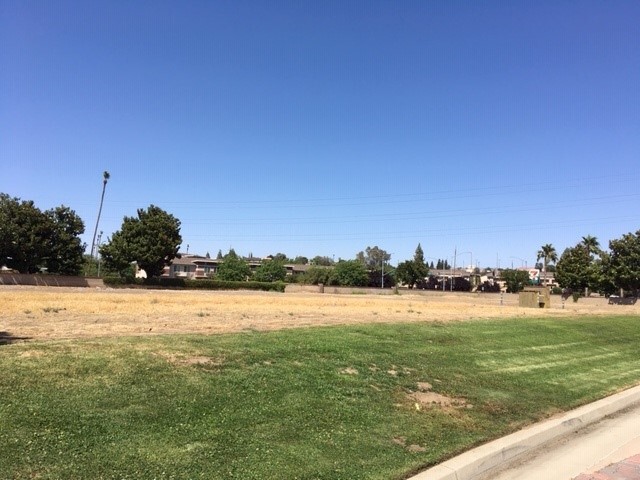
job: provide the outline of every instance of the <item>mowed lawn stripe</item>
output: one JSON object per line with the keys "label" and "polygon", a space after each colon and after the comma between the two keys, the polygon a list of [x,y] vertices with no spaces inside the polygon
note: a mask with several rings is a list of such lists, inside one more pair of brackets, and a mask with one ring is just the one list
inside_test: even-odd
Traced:
{"label": "mowed lawn stripe", "polygon": [[0,471],[5,478],[101,478],[395,479],[562,410],[567,410],[640,382],[639,317],[597,317],[496,320],[464,322],[387,324],[315,328],[213,336],[185,335],[20,343],[0,347],[2,401],[0,405]]}

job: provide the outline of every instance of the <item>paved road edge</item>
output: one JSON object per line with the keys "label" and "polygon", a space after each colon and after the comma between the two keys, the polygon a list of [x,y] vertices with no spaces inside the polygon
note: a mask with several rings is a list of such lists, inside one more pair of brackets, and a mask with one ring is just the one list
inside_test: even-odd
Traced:
{"label": "paved road edge", "polygon": [[473,480],[492,471],[545,444],[600,420],[607,416],[630,407],[640,402],[640,385],[592,403],[534,425],[471,450],[422,472],[410,478],[409,480]]}

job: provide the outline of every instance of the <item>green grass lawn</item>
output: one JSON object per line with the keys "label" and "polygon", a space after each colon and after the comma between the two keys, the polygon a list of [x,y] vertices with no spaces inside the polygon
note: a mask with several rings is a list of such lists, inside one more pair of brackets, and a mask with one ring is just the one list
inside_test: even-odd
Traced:
{"label": "green grass lawn", "polygon": [[[636,317],[533,319],[316,328],[216,336],[164,336],[0,345],[0,474],[1,478],[90,479],[396,479],[561,410],[567,410],[640,382],[640,319]],[[466,401],[465,405],[446,407],[420,405],[407,395],[416,391],[418,382],[429,382],[436,393]]]}

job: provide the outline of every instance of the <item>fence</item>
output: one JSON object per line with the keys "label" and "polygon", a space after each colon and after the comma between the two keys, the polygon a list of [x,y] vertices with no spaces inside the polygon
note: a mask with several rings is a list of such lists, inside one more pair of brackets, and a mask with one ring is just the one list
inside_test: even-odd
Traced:
{"label": "fence", "polygon": [[10,273],[0,273],[0,285],[16,285],[39,286],[74,287],[105,287],[101,278],[93,277],[51,275]]}

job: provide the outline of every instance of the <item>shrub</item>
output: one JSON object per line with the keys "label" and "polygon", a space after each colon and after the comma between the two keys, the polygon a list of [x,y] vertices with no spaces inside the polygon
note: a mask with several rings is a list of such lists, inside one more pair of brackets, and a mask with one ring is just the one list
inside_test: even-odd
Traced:
{"label": "shrub", "polygon": [[181,278],[152,277],[151,278],[143,279],[142,280],[141,284],[148,286],[158,286],[168,288],[176,288],[185,287],[185,279]]}
{"label": "shrub", "polygon": [[104,276],[103,281],[106,286],[115,287],[120,287],[130,285],[134,283],[134,279],[129,277],[111,276]]}
{"label": "shrub", "polygon": [[493,283],[492,283],[488,281],[484,281],[479,287],[478,285],[477,291],[479,292],[490,293],[498,293],[502,290],[500,286],[497,282]]}
{"label": "shrub", "polygon": [[320,284],[328,285],[330,282],[330,280],[332,269],[327,267],[317,266],[311,266],[302,276],[302,283],[315,285]]}
{"label": "shrub", "polygon": [[190,289],[215,290],[252,290],[267,291],[284,292],[286,285],[284,282],[280,282],[234,281],[210,280],[185,280],[185,288]]}
{"label": "shrub", "polygon": [[206,290],[253,290],[266,291],[285,292],[286,283],[282,282],[231,281],[211,280],[192,280],[180,278],[171,278],[159,277],[144,279],[136,278],[117,277],[113,276],[103,278],[105,285],[112,287],[129,287],[134,286],[149,287],[172,288]]}

